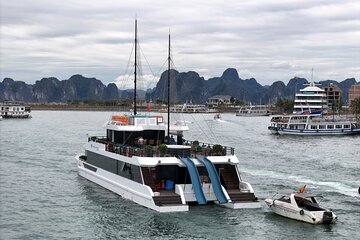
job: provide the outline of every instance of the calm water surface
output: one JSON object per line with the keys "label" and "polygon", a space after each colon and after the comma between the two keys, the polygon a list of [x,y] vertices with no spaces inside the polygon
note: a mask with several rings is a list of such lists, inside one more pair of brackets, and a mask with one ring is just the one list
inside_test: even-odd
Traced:
{"label": "calm water surface", "polygon": [[[262,204],[262,209],[248,209],[232,210],[212,205],[191,207],[189,212],[181,213],[160,214],[131,202],[79,176],[74,158],[75,154],[82,152],[88,135],[105,135],[102,126],[112,114],[108,112],[79,112],[33,111],[33,119],[7,119],[0,122],[0,239],[7,239],[311,239],[360,239],[360,199],[356,189],[360,186],[360,137],[290,137],[270,135],[267,126],[269,122],[269,117],[259,117],[251,118],[237,117],[233,114],[223,114],[223,121],[213,121],[213,115],[189,115],[179,116],[190,122],[190,131],[185,133],[185,138],[208,142],[215,142],[234,147],[241,164],[240,169],[243,179],[251,183]],[[276,190],[297,189],[303,184],[307,184],[309,191],[323,194],[326,198],[322,201],[323,205],[332,209],[339,217],[338,223],[330,226],[321,225],[317,226],[286,219],[271,213],[262,200]]]}

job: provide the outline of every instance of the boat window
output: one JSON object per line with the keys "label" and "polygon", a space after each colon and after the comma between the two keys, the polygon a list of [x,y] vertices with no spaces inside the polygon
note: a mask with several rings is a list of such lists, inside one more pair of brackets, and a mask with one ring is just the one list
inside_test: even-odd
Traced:
{"label": "boat window", "polygon": [[290,198],[287,196],[283,196],[277,200],[281,201],[290,203]]}
{"label": "boat window", "polygon": [[121,176],[126,178],[137,182],[142,183],[141,175],[139,166],[134,165],[120,161],[95,153],[86,150],[87,160],[88,163],[105,170]]}
{"label": "boat window", "polygon": [[338,128],[342,128],[342,125],[336,125],[337,130]]}
{"label": "boat window", "polygon": [[333,129],[334,127],[334,125],[327,125],[327,129]]}
{"label": "boat window", "polygon": [[319,125],[319,129],[326,129],[326,125]]}
{"label": "boat window", "polygon": [[295,197],[295,200],[297,204],[299,207],[303,207],[306,203],[311,203],[311,201],[302,197]]}
{"label": "boat window", "polygon": [[344,124],[344,128],[350,128],[350,125],[346,124],[345,126]]}
{"label": "boat window", "polygon": [[315,197],[311,197],[311,199],[312,203],[316,204],[317,206],[318,204],[316,200]]}
{"label": "boat window", "polygon": [[311,125],[311,129],[317,129],[317,125]]}

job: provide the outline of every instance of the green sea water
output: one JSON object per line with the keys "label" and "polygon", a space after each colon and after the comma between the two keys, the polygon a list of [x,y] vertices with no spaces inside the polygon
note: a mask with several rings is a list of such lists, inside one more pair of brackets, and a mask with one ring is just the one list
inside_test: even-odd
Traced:
{"label": "green sea water", "polygon": [[[158,213],[131,202],[79,176],[74,156],[82,151],[88,135],[105,135],[105,130],[101,127],[112,114],[108,112],[32,111],[33,119],[5,119],[0,122],[0,239],[360,239],[360,198],[357,190],[360,185],[360,136],[332,137],[291,137],[271,135],[267,129],[270,117],[236,117],[235,113],[222,114],[223,121],[213,121],[213,114],[189,114],[172,116],[189,122],[190,131],[184,134],[184,138],[213,143],[219,143],[236,148],[235,152],[240,161],[239,169],[242,179],[251,183],[262,205],[261,209],[227,209],[215,205],[191,206],[189,212],[179,213]],[[325,198],[321,204],[332,209],[338,217],[338,223],[331,225],[312,225],[287,219],[274,214],[268,209],[263,200],[274,192],[287,189],[297,190],[302,184],[307,184],[307,191],[324,194]]]}

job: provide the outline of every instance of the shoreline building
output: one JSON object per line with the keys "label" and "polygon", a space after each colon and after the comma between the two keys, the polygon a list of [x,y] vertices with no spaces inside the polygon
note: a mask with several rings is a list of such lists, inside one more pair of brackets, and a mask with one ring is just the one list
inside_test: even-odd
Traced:
{"label": "shoreline building", "polygon": [[353,84],[349,90],[349,105],[351,105],[351,102],[355,99],[360,97],[360,84],[355,84],[354,86]]}
{"label": "shoreline building", "polygon": [[329,84],[331,85],[324,87],[324,89],[326,94],[327,100],[327,106],[330,108],[328,109],[332,109],[334,105],[339,105],[341,102],[342,90],[336,85],[332,83]]}

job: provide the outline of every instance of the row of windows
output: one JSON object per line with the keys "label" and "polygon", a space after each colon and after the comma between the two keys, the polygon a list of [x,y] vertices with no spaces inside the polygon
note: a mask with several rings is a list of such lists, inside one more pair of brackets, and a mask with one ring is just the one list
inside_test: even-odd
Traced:
{"label": "row of windows", "polygon": [[[340,125],[342,124],[337,124],[335,125],[310,125],[310,129],[314,130],[323,129],[342,129],[342,128],[346,129],[350,129],[350,125],[348,124]],[[304,126],[306,125],[290,125],[290,129],[304,129]]]}
{"label": "row of windows", "polygon": [[134,165],[114,159],[95,153],[88,151],[86,151],[87,158],[86,162],[90,164],[110,172],[121,176],[139,183],[143,183],[142,182],[140,171],[140,167],[135,165]]}
{"label": "row of windows", "polygon": [[338,124],[334,125],[311,125],[311,129],[340,129],[344,128],[345,129],[349,129],[350,127],[350,125],[348,124],[340,125],[342,124]]}
{"label": "row of windows", "polygon": [[116,131],[107,129],[107,139],[117,144],[127,144],[131,146],[132,146],[138,143],[138,140],[141,136],[145,141],[146,139],[146,144],[153,145],[159,145],[164,142],[165,135],[165,131],[163,130],[145,130],[140,132],[136,132]]}
{"label": "row of windows", "polygon": [[321,101],[313,101],[315,102],[311,101],[295,101],[295,103],[293,104],[298,105],[303,105],[308,106],[325,104],[327,101],[325,100]]}
{"label": "row of windows", "polygon": [[10,111],[8,110],[15,111],[24,111],[24,107],[10,107],[12,108],[8,107],[1,107],[1,111]]}

